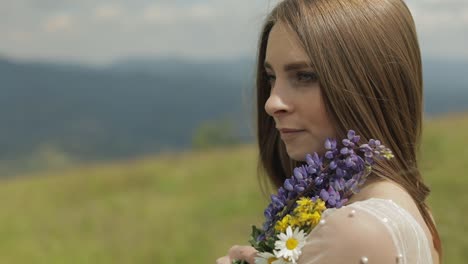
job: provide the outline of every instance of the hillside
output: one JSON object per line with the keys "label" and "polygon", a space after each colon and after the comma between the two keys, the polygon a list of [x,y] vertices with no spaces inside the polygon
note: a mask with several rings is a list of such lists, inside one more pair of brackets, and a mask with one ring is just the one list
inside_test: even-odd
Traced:
{"label": "hillside", "polygon": [[[0,57],[0,125],[0,177],[48,167],[59,167],[63,164],[99,160],[126,159],[160,152],[166,149],[190,149],[193,135],[207,122],[218,124],[221,120],[230,122],[235,139],[245,142],[252,142],[253,93],[254,56],[228,61],[190,61],[173,58],[129,58],[101,68],[87,66],[20,61]],[[448,112],[468,110],[468,74],[468,62],[431,58],[424,60],[425,112],[431,115],[439,115]]]}
{"label": "hillside", "polygon": [[[233,133],[239,138],[245,140],[250,134],[244,117],[249,116],[247,104],[242,98],[250,87],[249,64],[237,62],[220,62],[194,63],[174,62],[170,65],[163,60],[153,67],[146,65],[139,68],[130,64],[125,68],[120,64],[107,68],[95,68],[72,65],[61,65],[4,60],[0,56],[0,123],[4,125],[0,131],[0,160],[11,160],[28,158],[30,154],[49,146],[57,152],[78,160],[108,160],[118,158],[128,158],[169,149],[189,148],[191,144],[191,136],[201,124],[208,121],[225,120],[231,121],[236,129]],[[148,67],[155,70],[143,70]]]}
{"label": "hillside", "polygon": [[[259,192],[255,175],[256,155],[254,146],[245,145],[227,149],[218,149],[202,152],[190,152],[167,154],[132,161],[98,164],[91,167],[78,167],[73,169],[25,176],[0,182],[0,263],[58,263],[156,263],[160,264],[185,263],[212,263],[232,245],[246,243],[251,224],[259,224],[263,217],[263,208],[267,202]],[[427,120],[423,144],[423,174],[433,191],[430,199],[444,244],[446,264],[465,264],[468,259],[467,221],[468,201],[466,165],[468,161],[467,143],[468,114]]]}

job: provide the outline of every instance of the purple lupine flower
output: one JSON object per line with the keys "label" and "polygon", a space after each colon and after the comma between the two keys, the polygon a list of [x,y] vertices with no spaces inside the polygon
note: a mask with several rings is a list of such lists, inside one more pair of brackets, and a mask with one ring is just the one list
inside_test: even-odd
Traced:
{"label": "purple lupine flower", "polygon": [[328,177],[329,179],[329,176],[333,175],[333,173],[327,172],[322,172],[321,174],[320,172],[320,177],[322,177],[324,179]]}
{"label": "purple lupine flower", "polygon": [[360,138],[353,130],[349,130],[347,134],[347,139],[341,140],[342,146],[338,147],[335,139],[328,138],[325,142],[326,153],[322,158],[316,153],[310,154],[306,154],[306,164],[293,169],[293,173],[290,178],[286,179],[282,187],[279,188],[277,195],[271,195],[271,202],[264,212],[266,220],[263,225],[263,229],[266,235],[256,237],[264,241],[274,234],[274,225],[276,221],[286,213],[285,206],[293,200],[297,200],[309,186],[314,185],[310,192],[303,194],[315,200],[320,198],[326,201],[327,208],[335,207],[339,208],[349,200],[347,196],[350,192],[355,193],[359,192],[359,187],[364,183],[370,171],[371,166],[375,163],[374,158],[385,158],[390,159],[392,155],[390,149],[386,148],[379,140],[372,139],[366,144],[358,145]]}
{"label": "purple lupine flower", "polygon": [[280,198],[276,195],[272,194],[271,197],[272,203],[273,201],[273,206],[276,208],[280,208],[284,207],[285,204],[284,203],[281,198]]}
{"label": "purple lupine flower", "polygon": [[350,156],[346,158],[345,163],[346,167],[350,168],[355,166],[355,161],[354,163],[353,158],[354,157]]}
{"label": "purple lupine flower", "polygon": [[291,179],[286,179],[284,183],[284,188],[288,191],[293,191],[294,189],[293,184]]}
{"label": "purple lupine flower", "polygon": [[328,150],[332,150],[336,148],[337,144],[336,139],[327,138],[325,142],[325,148]]}
{"label": "purple lupine flower", "polygon": [[329,193],[324,189],[321,190],[319,195],[322,200],[324,201],[328,201],[329,195]]}
{"label": "purple lupine flower", "polygon": [[356,179],[358,180],[358,186],[363,185],[366,180],[367,176],[366,178],[367,175],[365,175],[364,171],[362,171],[357,175]]}
{"label": "purple lupine flower", "polygon": [[343,147],[342,149],[341,147],[340,153],[343,155],[345,155],[349,153],[349,149],[347,147]]}
{"label": "purple lupine flower", "polygon": [[308,175],[307,168],[308,167],[310,166],[306,165],[303,165],[299,167],[299,169],[301,173],[304,177],[305,179],[307,175]]}
{"label": "purple lupine flower", "polygon": [[346,199],[342,199],[336,202],[335,207],[337,208],[341,208],[345,202],[346,203],[348,200],[348,198],[344,198]]}
{"label": "purple lupine flower", "polygon": [[323,182],[323,178],[321,177],[316,177],[314,181],[316,186],[318,186],[322,184]]}
{"label": "purple lupine flower", "polygon": [[355,169],[358,171],[362,171],[366,168],[364,166],[365,162],[363,158],[357,155],[354,155],[355,159],[353,160],[355,163],[356,164]]}
{"label": "purple lupine flower", "polygon": [[286,202],[287,198],[287,194],[288,194],[287,190],[282,187],[280,187],[278,191],[277,198],[278,196],[278,199],[284,203]]}
{"label": "purple lupine flower", "polygon": [[311,166],[315,168],[316,168],[316,165],[313,159],[312,160],[312,155],[310,154],[306,154],[306,163]]}
{"label": "purple lupine flower", "polygon": [[298,193],[303,192],[305,189],[306,188],[302,186],[298,184],[299,185],[295,185],[294,187],[294,191],[296,191]]}
{"label": "purple lupine flower", "polygon": [[341,178],[333,180],[331,184],[329,185],[333,186],[333,187],[336,191],[340,191],[344,190],[346,181],[345,180],[344,178]]}
{"label": "purple lupine flower", "polygon": [[360,136],[355,134],[355,131],[353,130],[349,130],[347,135],[348,139],[352,141],[352,143],[357,144],[359,142],[360,138]]}
{"label": "purple lupine flower", "polygon": [[372,151],[372,149],[369,144],[361,144],[359,148],[364,151]]}
{"label": "purple lupine flower", "polygon": [[322,157],[321,159],[315,151],[314,153],[311,157],[312,160],[314,165],[316,165],[313,167],[320,168],[322,165]]}
{"label": "purple lupine flower", "polygon": [[373,148],[375,148],[381,145],[381,142],[379,140],[371,139],[369,141],[369,145]]}
{"label": "purple lupine flower", "polygon": [[352,140],[348,139],[343,139],[342,142],[343,145],[347,147],[353,148],[355,145],[355,144]]}
{"label": "purple lupine flower", "polygon": [[307,172],[310,174],[315,174],[317,171],[317,169],[310,165],[308,165],[307,168]]}
{"label": "purple lupine flower", "polygon": [[293,174],[294,172],[294,177],[298,180],[303,180],[305,175],[307,175],[307,173],[302,173],[304,172],[300,169],[303,167],[298,167],[294,169]]}
{"label": "purple lupine flower", "polygon": [[264,215],[267,219],[271,219],[273,215],[272,216],[272,212],[273,208],[270,206],[269,206],[265,209],[264,214]]}
{"label": "purple lupine flower", "polygon": [[354,178],[347,180],[345,184],[345,188],[350,190],[354,193],[358,192],[357,191],[358,181],[355,179]]}
{"label": "purple lupine flower", "polygon": [[342,169],[338,167],[336,170],[336,175],[340,177],[342,177],[346,176],[346,170]]}
{"label": "purple lupine flower", "polygon": [[320,195],[321,199],[325,201],[330,205],[333,207],[335,206],[338,201],[341,201],[339,192],[337,192],[330,186],[327,192],[325,189],[323,189],[321,190]]}

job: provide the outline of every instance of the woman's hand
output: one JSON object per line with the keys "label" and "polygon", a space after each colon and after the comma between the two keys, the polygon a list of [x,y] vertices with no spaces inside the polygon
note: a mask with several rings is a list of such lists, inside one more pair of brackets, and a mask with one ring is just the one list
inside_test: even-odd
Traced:
{"label": "woman's hand", "polygon": [[229,249],[228,254],[227,256],[224,256],[216,260],[216,264],[232,264],[233,259],[234,260],[244,260],[248,262],[249,264],[253,264],[255,263],[254,258],[257,254],[257,250],[254,248],[250,246],[241,246],[235,245]]}

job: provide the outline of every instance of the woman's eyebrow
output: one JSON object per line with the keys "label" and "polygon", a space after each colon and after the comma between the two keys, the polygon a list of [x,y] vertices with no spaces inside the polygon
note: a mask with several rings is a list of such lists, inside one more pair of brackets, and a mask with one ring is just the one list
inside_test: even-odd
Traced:
{"label": "woman's eyebrow", "polygon": [[[300,62],[295,62],[284,65],[284,71],[290,71],[302,69],[311,67],[309,63],[302,61],[298,61]],[[270,63],[266,61],[265,60],[264,67],[267,69],[273,69]]]}

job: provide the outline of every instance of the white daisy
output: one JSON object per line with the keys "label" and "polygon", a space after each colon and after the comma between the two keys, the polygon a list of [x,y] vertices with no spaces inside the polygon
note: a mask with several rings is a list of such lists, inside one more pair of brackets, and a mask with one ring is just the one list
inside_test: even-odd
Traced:
{"label": "white daisy", "polygon": [[257,257],[253,258],[255,259],[255,264],[290,264],[282,258],[277,258],[274,254],[267,252],[259,252],[261,253],[257,253]]}
{"label": "white daisy", "polygon": [[282,233],[278,235],[279,240],[275,241],[275,246],[274,255],[278,258],[284,258],[292,262],[292,263],[296,263],[297,260],[302,253],[301,249],[305,244],[305,235],[304,231],[300,230],[300,228],[295,228],[294,233],[289,225],[286,230],[286,234]]}

